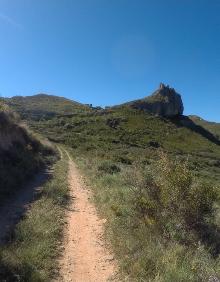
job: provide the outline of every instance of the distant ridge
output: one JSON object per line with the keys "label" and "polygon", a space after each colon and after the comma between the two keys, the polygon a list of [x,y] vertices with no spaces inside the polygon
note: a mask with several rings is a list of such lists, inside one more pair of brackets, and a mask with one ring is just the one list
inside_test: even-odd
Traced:
{"label": "distant ridge", "polygon": [[20,114],[22,118],[29,119],[29,118],[33,119],[48,118],[52,117],[58,114],[72,114],[85,111],[91,111],[90,107],[86,105],[71,100],[66,98],[47,94],[43,93],[41,93],[31,96],[15,96],[11,98],[4,98],[5,103],[6,103],[14,110]]}
{"label": "distant ridge", "polygon": [[203,127],[204,128],[210,132],[219,140],[220,140],[220,123],[215,122],[207,121],[202,118],[198,116],[192,115],[190,115],[189,118],[196,124]]}

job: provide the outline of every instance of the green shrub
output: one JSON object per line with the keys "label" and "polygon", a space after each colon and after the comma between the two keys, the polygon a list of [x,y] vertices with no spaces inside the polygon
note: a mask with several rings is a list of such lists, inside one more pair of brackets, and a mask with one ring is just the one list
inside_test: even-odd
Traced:
{"label": "green shrub", "polygon": [[121,171],[120,167],[119,167],[115,164],[109,161],[105,161],[101,163],[98,167],[98,171],[105,173],[107,173],[112,174],[117,173]]}
{"label": "green shrub", "polygon": [[114,158],[116,162],[119,162],[123,164],[130,165],[132,164],[132,160],[129,158],[125,156],[117,156]]}
{"label": "green shrub", "polygon": [[155,164],[155,168],[151,171],[146,172],[139,170],[132,170],[127,176],[127,181],[134,191],[134,208],[138,217],[148,225],[154,225],[160,233],[165,238],[179,241],[183,243],[191,243],[196,240],[195,233],[199,233],[201,227],[208,223],[213,221],[214,213],[214,203],[217,199],[218,196],[217,191],[213,186],[203,183],[195,182],[192,174],[188,168],[187,163],[169,159],[166,154],[160,154],[160,160]]}

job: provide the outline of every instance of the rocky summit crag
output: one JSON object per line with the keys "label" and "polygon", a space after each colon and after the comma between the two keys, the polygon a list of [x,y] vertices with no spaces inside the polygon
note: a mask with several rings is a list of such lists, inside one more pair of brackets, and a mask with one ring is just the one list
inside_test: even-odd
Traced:
{"label": "rocky summit crag", "polygon": [[174,89],[169,87],[168,85],[166,86],[162,83],[161,83],[158,90],[155,91],[152,95],[145,98],[128,103],[131,107],[138,109],[144,110],[153,114],[165,117],[171,118],[173,117],[182,115],[184,109],[182,100],[181,95],[177,93]]}

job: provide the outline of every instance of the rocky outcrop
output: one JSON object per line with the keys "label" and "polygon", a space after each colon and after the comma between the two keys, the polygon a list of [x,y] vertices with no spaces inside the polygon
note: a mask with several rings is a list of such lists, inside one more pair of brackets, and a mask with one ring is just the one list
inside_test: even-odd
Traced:
{"label": "rocky outcrop", "polygon": [[150,96],[140,100],[137,100],[131,103],[128,103],[134,108],[144,110],[153,114],[165,117],[173,117],[178,116],[183,114],[184,106],[183,108],[183,103],[181,97],[181,95],[177,93],[174,89],[164,85],[165,84],[161,83],[158,90],[157,90]]}

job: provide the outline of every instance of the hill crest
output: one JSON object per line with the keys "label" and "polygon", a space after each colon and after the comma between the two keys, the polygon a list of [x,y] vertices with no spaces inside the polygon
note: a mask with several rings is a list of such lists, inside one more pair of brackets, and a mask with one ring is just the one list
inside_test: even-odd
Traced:
{"label": "hill crest", "polygon": [[31,96],[16,96],[9,98],[2,99],[14,110],[20,114],[22,118],[27,119],[35,119],[37,120],[41,118],[48,118],[52,117],[56,115],[70,114],[87,111],[91,110],[89,106],[80,103],[63,97],[41,93]]}

